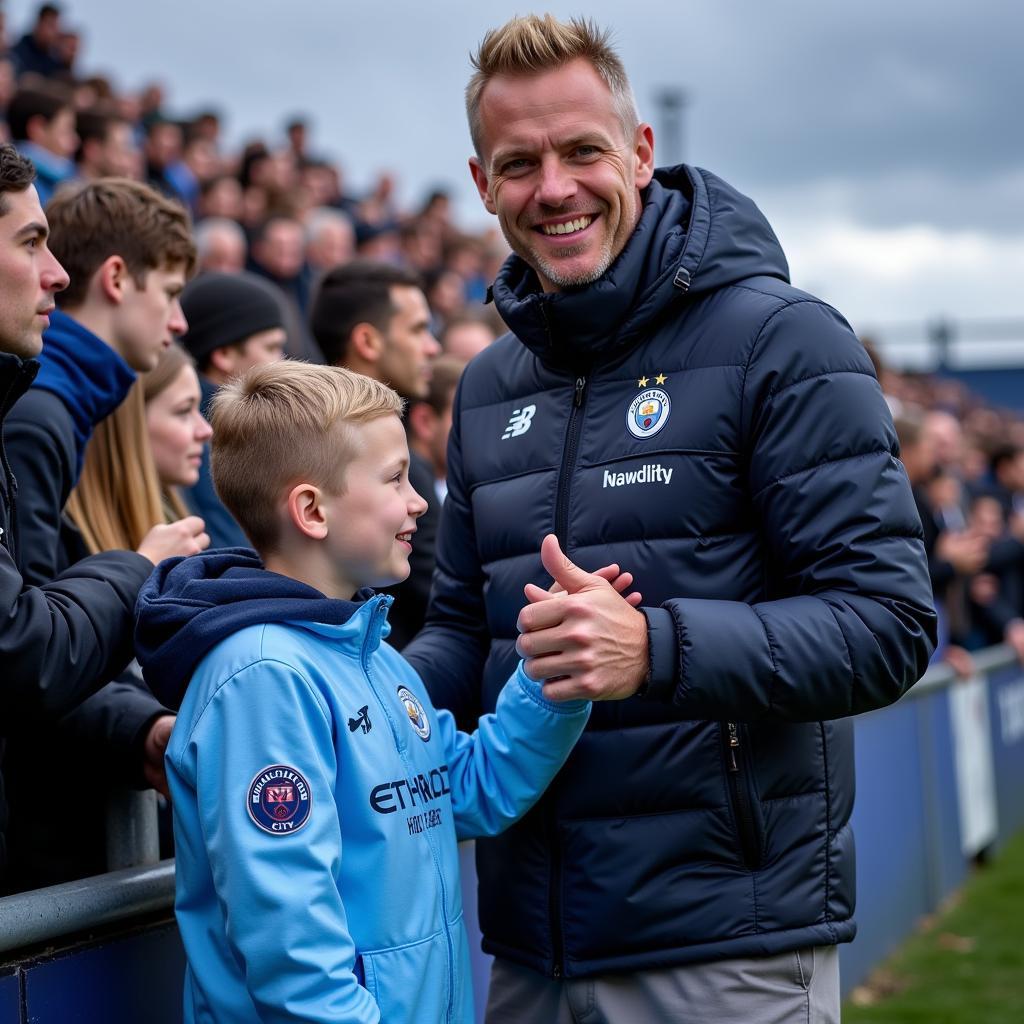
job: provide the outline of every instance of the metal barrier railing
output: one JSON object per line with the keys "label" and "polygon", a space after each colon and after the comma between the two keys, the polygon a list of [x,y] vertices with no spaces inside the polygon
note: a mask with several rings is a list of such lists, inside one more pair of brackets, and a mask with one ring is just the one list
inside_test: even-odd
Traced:
{"label": "metal barrier railing", "polygon": [[[172,908],[174,900],[174,860],[156,861],[158,854],[156,794],[152,791],[124,794],[110,801],[108,819],[108,863],[117,870],[73,882],[0,898],[0,952],[9,952],[71,934],[130,920],[141,915]],[[910,700],[954,685],[958,677],[949,665],[942,663],[931,668],[903,699]],[[972,654],[977,673],[987,675],[1018,663],[1012,647],[999,645]]]}
{"label": "metal barrier railing", "polygon": [[[977,675],[989,675],[1019,663],[1014,649],[1005,643],[970,653]],[[906,700],[924,696],[934,691],[947,688],[954,684],[959,678],[949,663],[940,663],[932,666],[921,679],[902,699]]]}
{"label": "metal barrier railing", "polygon": [[50,941],[62,936],[118,923],[141,915],[171,909],[174,899],[174,862],[172,858],[147,867],[131,868],[6,897],[0,900],[0,951],[4,953]]}

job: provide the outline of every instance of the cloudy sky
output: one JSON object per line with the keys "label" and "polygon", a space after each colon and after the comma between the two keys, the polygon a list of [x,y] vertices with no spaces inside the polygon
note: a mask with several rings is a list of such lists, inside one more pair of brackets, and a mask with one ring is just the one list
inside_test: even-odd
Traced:
{"label": "cloudy sky", "polygon": [[[789,255],[795,283],[822,295],[843,310],[860,330],[940,316],[1024,318],[1024,5],[1008,0],[976,0],[971,6],[923,0],[861,0],[856,4],[810,0],[633,0],[629,3],[589,0],[585,13],[612,27],[644,115],[665,140],[654,98],[662,88],[683,89],[688,97],[684,136],[685,159],[715,171],[755,198],[772,221]],[[157,77],[167,85],[171,113],[184,114],[211,103],[224,111],[231,140],[278,133],[286,116],[301,110],[313,119],[315,147],[340,160],[352,185],[365,186],[382,167],[396,171],[403,196],[412,202],[437,183],[457,189],[465,224],[484,222],[465,167],[470,145],[461,107],[469,54],[486,29],[529,7],[500,0],[358,3],[353,0],[180,0],[162,4],[125,0],[62,0],[68,19],[85,31],[83,69],[108,71],[126,89]],[[36,3],[8,0],[8,32],[20,31]],[[568,17],[584,6],[555,2],[535,7]]]}

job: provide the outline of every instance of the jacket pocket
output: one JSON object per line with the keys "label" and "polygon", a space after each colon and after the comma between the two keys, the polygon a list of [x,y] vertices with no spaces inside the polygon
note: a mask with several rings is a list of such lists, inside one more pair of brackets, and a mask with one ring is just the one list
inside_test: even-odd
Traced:
{"label": "jacket pocket", "polygon": [[445,1022],[449,1017],[449,1008],[454,1001],[453,987],[456,973],[454,955],[457,951],[457,933],[453,934],[451,952],[444,931],[440,931],[423,940],[394,948],[361,953],[366,988],[378,1004],[382,1022],[403,1021]]}
{"label": "jacket pocket", "polygon": [[755,870],[761,865],[763,857],[763,821],[759,802],[754,785],[745,733],[741,724],[729,722],[721,725],[724,749],[727,783],[731,809],[736,828],[742,861],[749,870]]}

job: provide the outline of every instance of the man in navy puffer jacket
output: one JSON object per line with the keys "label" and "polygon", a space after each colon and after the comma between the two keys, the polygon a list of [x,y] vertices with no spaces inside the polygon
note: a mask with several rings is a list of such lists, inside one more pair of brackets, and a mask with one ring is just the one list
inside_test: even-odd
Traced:
{"label": "man in navy puffer jacket", "polygon": [[[456,399],[449,453],[449,487],[427,627],[406,651],[439,706],[452,708],[467,727],[493,706],[520,648],[530,674],[560,696],[637,694],[631,701],[596,704],[586,733],[542,801],[521,823],[477,851],[484,948],[495,955],[488,1021],[569,1020],[590,1005],[588,1020],[838,1020],[837,944],[854,938],[852,715],[898,700],[923,672],[934,644],[935,620],[920,526],[889,415],[867,355],[841,315],[790,285],[785,257],[756,205],[712,174],[690,166],[654,171],[652,129],[639,122],[622,66],[603,35],[585,22],[560,23],[549,17],[516,19],[484,38],[466,98],[477,156],[469,162],[485,206],[496,215],[513,250],[492,291],[510,333],[469,364]],[[553,530],[572,561],[589,568],[614,560],[633,572],[646,606],[636,611],[605,587],[535,603],[519,614],[523,579],[548,582],[536,553],[539,537]]]}

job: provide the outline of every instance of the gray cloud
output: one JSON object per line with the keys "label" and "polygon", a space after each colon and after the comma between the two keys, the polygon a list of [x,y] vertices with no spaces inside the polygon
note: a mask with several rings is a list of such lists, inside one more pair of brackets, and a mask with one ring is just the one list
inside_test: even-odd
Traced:
{"label": "gray cloud", "polygon": [[[979,0],[969,6],[922,0],[864,0],[852,5],[807,0],[691,0],[687,2],[591,0],[590,4],[544,3],[563,18],[584,7],[599,23],[611,25],[645,115],[660,128],[651,98],[663,86],[683,87],[691,98],[686,124],[687,158],[733,181],[765,205],[808,220],[839,214],[871,228],[929,223],[944,230],[970,229],[995,236],[1024,236],[1024,148],[1019,111],[1024,97],[1024,4]],[[363,187],[382,167],[396,169],[407,201],[440,182],[456,187],[462,216],[485,222],[466,169],[469,143],[462,110],[462,91],[469,73],[468,54],[485,32],[524,6],[495,0],[448,0],[430,5],[404,0],[368,5],[325,0],[216,0],[180,0],[168,5],[139,4],[136,0],[68,1],[67,18],[85,27],[84,66],[108,69],[127,87],[158,77],[168,84],[172,110],[185,113],[212,102],[228,114],[231,140],[280,131],[285,116],[300,110],[313,115],[316,144],[341,160],[355,187]],[[8,0],[9,33],[22,30],[36,0]]]}

